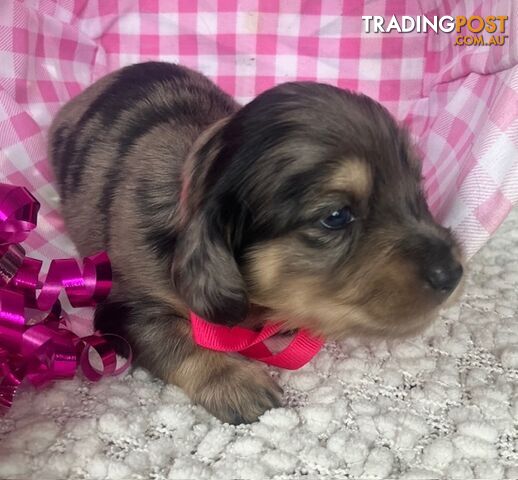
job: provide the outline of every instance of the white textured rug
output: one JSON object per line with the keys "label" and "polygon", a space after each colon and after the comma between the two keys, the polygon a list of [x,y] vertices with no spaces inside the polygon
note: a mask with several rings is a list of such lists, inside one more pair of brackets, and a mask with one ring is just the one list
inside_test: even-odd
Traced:
{"label": "white textured rug", "polygon": [[514,211],[490,243],[469,264],[470,272],[461,304],[445,312],[425,334],[410,340],[375,344],[351,340],[339,345],[329,344],[310,365],[297,372],[274,372],[285,391],[285,407],[265,414],[257,424],[235,427],[221,424],[198,407],[193,406],[179,389],[154,381],[143,370],[91,384],[81,380],[63,381],[39,393],[25,387],[7,416],[0,419],[0,479],[197,479],[392,478],[419,479],[518,478],[518,211]]}

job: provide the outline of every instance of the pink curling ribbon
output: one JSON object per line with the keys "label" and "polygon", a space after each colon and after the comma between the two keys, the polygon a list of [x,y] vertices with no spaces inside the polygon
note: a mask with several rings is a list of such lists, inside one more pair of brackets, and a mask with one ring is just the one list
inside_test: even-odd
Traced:
{"label": "pink curling ribbon", "polygon": [[273,354],[263,341],[281,332],[281,326],[277,324],[267,324],[258,332],[238,326],[228,327],[211,323],[198,316],[190,311],[190,318],[195,342],[202,347],[221,352],[237,352],[245,356],[268,364],[286,369],[293,370],[300,368],[310,361],[319,351],[324,343],[323,339],[313,336],[306,330],[300,330],[296,333],[288,346],[279,352]]}
{"label": "pink curling ribbon", "polygon": [[[72,307],[92,306],[106,298],[111,288],[111,270],[108,256],[104,252],[83,259],[83,272],[74,259],[52,260],[44,282],[39,280],[42,262],[26,256],[23,248],[19,245],[36,226],[39,203],[25,188],[0,184],[0,412],[5,412],[10,408],[19,385],[26,379],[36,387],[40,387],[56,379],[68,379],[73,378],[79,366],[88,380],[97,381],[104,375],[115,375],[127,369],[131,360],[131,350],[126,342],[128,360],[118,369],[115,352],[108,341],[107,336],[93,335],[81,338],[67,328],[58,297],[64,288]],[[26,319],[26,307],[49,312],[43,320],[37,323]],[[96,351],[102,364],[101,372],[90,363],[91,349]]]}

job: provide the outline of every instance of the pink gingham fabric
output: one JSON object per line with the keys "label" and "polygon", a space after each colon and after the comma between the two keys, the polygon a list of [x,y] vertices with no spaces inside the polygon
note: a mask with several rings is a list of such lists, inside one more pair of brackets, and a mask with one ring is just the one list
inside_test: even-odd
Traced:
{"label": "pink gingham fabric", "polygon": [[[58,212],[58,199],[46,157],[46,132],[53,116],[64,103],[101,76],[121,66],[152,59],[178,62],[203,72],[243,103],[277,83],[297,79],[316,80],[366,93],[386,105],[397,118],[408,126],[424,158],[425,187],[431,208],[439,220],[454,229],[471,257],[497,228],[518,198],[518,6],[513,1],[463,0],[374,0],[367,2],[354,0],[49,0],[1,0],[0,9],[0,181],[27,186],[43,204],[38,228],[28,241],[31,254],[45,260],[75,254]],[[454,33],[364,33],[361,15],[400,15],[508,15],[507,40],[505,47],[454,46]]]}

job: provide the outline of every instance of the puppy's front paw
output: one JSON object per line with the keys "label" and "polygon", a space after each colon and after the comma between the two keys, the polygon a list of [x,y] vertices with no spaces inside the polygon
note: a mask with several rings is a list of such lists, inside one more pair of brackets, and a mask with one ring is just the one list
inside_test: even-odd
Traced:
{"label": "puppy's front paw", "polygon": [[266,372],[256,365],[243,360],[237,360],[229,363],[225,367],[211,376],[205,385],[200,385],[198,389],[193,395],[193,399],[222,421],[234,424],[250,423],[256,421],[258,417],[266,411],[281,406],[282,389],[276,384]]}

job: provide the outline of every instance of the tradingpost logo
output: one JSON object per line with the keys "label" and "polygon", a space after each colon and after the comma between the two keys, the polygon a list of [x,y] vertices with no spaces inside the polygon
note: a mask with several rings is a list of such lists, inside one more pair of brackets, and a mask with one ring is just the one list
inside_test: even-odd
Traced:
{"label": "tradingpost logo", "polygon": [[404,15],[400,17],[394,15],[389,18],[383,16],[367,15],[362,17],[362,19],[366,33],[387,33],[395,31],[402,33],[412,32],[425,33],[429,31],[448,33],[454,32],[457,34],[454,40],[454,45],[497,46],[504,46],[509,36],[505,34],[508,17],[501,15],[497,16],[493,15],[484,17],[476,15],[472,16],[437,16],[429,17],[424,15],[418,16],[408,16]]}

